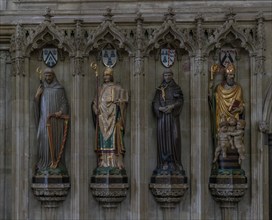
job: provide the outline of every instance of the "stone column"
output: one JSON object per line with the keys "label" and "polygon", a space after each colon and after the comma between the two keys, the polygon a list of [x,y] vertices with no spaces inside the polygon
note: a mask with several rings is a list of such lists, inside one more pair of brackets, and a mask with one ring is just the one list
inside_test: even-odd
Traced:
{"label": "stone column", "polygon": [[0,197],[1,202],[0,207],[0,219],[6,219],[5,214],[6,202],[7,182],[6,184],[8,172],[7,171],[6,162],[8,159],[8,146],[6,140],[6,135],[7,119],[7,114],[6,110],[7,108],[6,91],[8,91],[7,84],[7,77],[9,77],[7,67],[6,69],[6,64],[8,56],[8,51],[0,51],[0,67],[1,65],[0,72],[0,192],[1,190],[2,194]]}
{"label": "stone column", "polygon": [[269,187],[270,185],[269,190],[269,219],[271,219],[272,217],[272,186],[271,188],[272,182],[272,133],[269,133],[268,135],[268,139],[269,155]]}
{"label": "stone column", "polygon": [[203,39],[203,19],[201,13],[195,17],[196,27],[196,37],[197,39],[195,43],[196,49],[190,55],[191,70],[190,75],[190,89],[191,129],[190,127],[191,135],[191,177],[190,175],[191,183],[191,196],[195,198],[195,199],[191,201],[191,213],[192,219],[201,219],[204,212],[205,202],[205,196],[207,196],[206,188],[203,185],[206,181],[205,175],[207,167],[207,160],[208,156],[207,154],[209,145],[207,143],[207,136],[205,136],[209,133],[204,131],[208,129],[207,126],[207,117],[209,114],[207,110],[207,96],[208,92],[206,88],[208,87],[207,78],[204,66],[206,64],[202,49],[204,45],[205,41]]}
{"label": "stone column", "polygon": [[[204,126],[202,120],[206,116],[203,116],[203,106],[206,106],[202,102],[201,94],[202,94],[201,86],[202,82],[201,72],[202,66],[202,58],[200,54],[195,55],[191,57],[190,61],[191,65],[190,93],[191,97],[191,143],[191,175],[190,180],[196,180],[191,182],[191,195],[195,198],[194,202],[192,199],[191,207],[192,219],[201,219],[201,213],[205,212],[203,211],[204,203],[204,192],[203,188],[204,178],[203,173],[204,175],[203,167],[205,155],[203,149],[202,135]],[[197,163],[194,161],[198,161]]]}
{"label": "stone column", "polygon": [[251,158],[251,177],[252,175],[251,184],[251,203],[252,201],[251,215],[253,219],[264,219],[263,211],[264,205],[266,201],[264,194],[266,193],[264,188],[265,172],[264,167],[265,161],[265,157],[258,142],[258,135],[255,124],[262,120],[263,94],[263,90],[264,60],[265,60],[264,53],[264,45],[265,41],[264,30],[264,19],[262,14],[259,14],[256,19],[257,23],[256,48],[257,49],[250,54],[250,86],[250,99],[249,103],[251,103],[250,116],[251,127],[250,131],[251,137],[250,141],[251,143],[251,148],[250,152]]}
{"label": "stone column", "polygon": [[87,78],[87,74],[90,74],[91,70],[87,58],[83,56],[82,52],[83,42],[83,31],[81,26],[82,22],[81,20],[76,20],[75,45],[74,57],[71,57],[71,68],[73,76],[71,99],[71,176],[74,178],[71,178],[71,213],[73,219],[88,219],[88,209],[90,208],[88,205],[88,176],[89,178],[88,170],[88,148],[93,148],[88,143],[89,129],[88,131],[89,120],[85,120],[89,117],[91,97],[89,95],[89,87]]}
{"label": "stone column", "polygon": [[143,174],[142,167],[148,163],[143,163],[143,157],[147,155],[141,153],[145,145],[144,130],[144,125],[145,115],[142,110],[145,109],[144,94],[145,92],[143,88],[145,84],[144,77],[144,71],[143,46],[143,18],[139,12],[136,19],[137,25],[136,33],[137,39],[137,47],[135,57],[130,57],[132,58],[131,67],[132,72],[131,81],[131,91],[135,91],[131,95],[131,128],[132,133],[131,140],[131,177],[133,177],[131,180],[131,202],[132,212],[131,219],[139,219],[143,218],[145,207],[143,200],[143,195],[142,190],[144,186],[143,183]]}
{"label": "stone column", "polygon": [[29,143],[29,105],[30,107],[29,98],[29,78],[28,59],[24,57],[24,44],[25,40],[22,27],[18,23],[11,47],[12,57],[12,86],[11,90],[12,94],[12,150],[12,180],[13,178],[12,185],[12,219],[28,219],[28,209],[29,197],[28,193],[29,189]]}

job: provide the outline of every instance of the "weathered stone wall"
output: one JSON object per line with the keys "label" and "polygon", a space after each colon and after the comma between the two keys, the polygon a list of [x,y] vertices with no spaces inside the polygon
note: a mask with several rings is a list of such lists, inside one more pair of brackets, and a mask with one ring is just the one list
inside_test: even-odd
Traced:
{"label": "weathered stone wall", "polygon": [[[93,198],[89,188],[90,177],[96,165],[96,156],[93,150],[95,132],[91,114],[91,102],[95,93],[95,76],[89,65],[94,61],[98,63],[99,71],[103,71],[103,65],[99,54],[105,42],[112,42],[118,52],[120,58],[114,68],[114,78],[129,92],[130,100],[127,117],[125,142],[127,149],[125,159],[125,164],[129,179],[129,191],[127,197],[118,208],[116,219],[163,219],[162,211],[149,190],[150,177],[156,165],[156,120],[153,115],[151,105],[154,94],[161,81],[163,69],[158,50],[168,42],[177,50],[177,57],[172,68],[176,82],[181,86],[184,94],[184,104],[180,119],[182,143],[182,162],[189,181],[189,188],[181,202],[170,214],[169,219],[219,219],[220,213],[219,205],[213,200],[208,188],[208,183],[213,155],[210,126],[210,115],[207,97],[210,76],[209,71],[211,64],[218,62],[217,49],[226,46],[236,47],[239,52],[237,63],[238,73],[236,79],[243,87],[246,106],[246,159],[242,165],[248,178],[248,190],[236,209],[238,219],[268,219],[268,150],[258,130],[258,124],[262,119],[262,109],[265,92],[272,79],[272,42],[269,37],[272,33],[272,22],[271,3],[267,1],[167,1],[122,1],[30,0],[5,0],[0,3],[1,14],[0,19],[0,167],[0,214],[0,219],[45,219],[46,212],[31,191],[31,181],[34,165],[37,159],[36,138],[36,131],[33,114],[33,98],[40,81],[35,72],[37,67],[46,68],[40,56],[42,48],[46,45],[52,45],[59,48],[60,57],[54,69],[59,80],[65,87],[70,105],[71,124],[66,150],[66,163],[71,179],[71,188],[67,198],[56,211],[57,219],[103,219],[103,210]],[[54,16],[49,22],[44,19],[45,7],[50,7]],[[104,16],[107,7],[111,7],[112,18]],[[173,7],[175,15],[168,14],[168,7]],[[233,7],[233,16],[228,10]]]}

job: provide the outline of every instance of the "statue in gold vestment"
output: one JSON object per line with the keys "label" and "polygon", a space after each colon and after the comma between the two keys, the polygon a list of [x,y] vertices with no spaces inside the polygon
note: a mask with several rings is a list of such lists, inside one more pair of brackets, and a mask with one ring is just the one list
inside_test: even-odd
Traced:
{"label": "statue in gold vestment", "polygon": [[237,120],[243,118],[244,118],[244,103],[242,89],[240,85],[234,80],[235,76],[235,67],[232,63],[225,68],[225,79],[223,82],[216,86],[213,96],[214,101],[213,99],[214,104],[213,105],[213,109],[215,113],[215,117],[216,131],[217,131],[219,126],[220,118],[222,115],[226,116],[227,120],[231,118],[232,117],[236,118]]}
{"label": "statue in gold vestment", "polygon": [[[244,146],[243,142],[244,128],[244,103],[242,89],[240,85],[234,80],[235,76],[235,67],[232,63],[224,69],[224,80],[216,86],[210,97],[210,101],[212,113],[213,123],[213,130],[214,144],[216,148],[214,162],[216,161],[219,154],[220,136],[222,132],[221,126],[222,118],[224,118],[231,128],[232,122],[233,120],[234,124],[234,130],[229,129],[230,139],[228,145],[233,147],[231,149],[237,148],[239,156],[239,163],[241,163],[241,160],[244,159]],[[218,71],[217,66],[213,65],[211,69],[212,70],[212,74]],[[242,122],[243,126],[240,130],[240,126],[236,132],[236,124],[239,120],[239,126]],[[226,153],[229,147],[225,147],[223,151],[223,157],[227,157]],[[239,139],[240,144],[238,144],[238,137]]]}
{"label": "statue in gold vestment", "polygon": [[120,170],[124,170],[123,158],[125,153],[124,141],[123,138],[125,130],[125,118],[126,108],[128,100],[128,93],[118,84],[113,82],[113,69],[107,67],[104,72],[103,77],[104,82],[100,88],[98,88],[98,96],[94,99],[92,107],[94,118],[96,122],[96,152],[98,156],[98,168],[96,171],[99,173],[110,173],[119,174]]}

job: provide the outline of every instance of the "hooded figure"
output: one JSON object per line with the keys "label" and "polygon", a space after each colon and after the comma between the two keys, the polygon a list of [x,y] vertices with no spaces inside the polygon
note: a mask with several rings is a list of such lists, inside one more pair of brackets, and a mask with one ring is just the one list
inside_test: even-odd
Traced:
{"label": "hooded figure", "polygon": [[[34,101],[35,103],[35,119],[38,130],[37,129],[38,151],[38,162],[36,165],[36,174],[47,174],[51,172],[53,163],[57,159],[60,154],[60,147],[62,143],[64,132],[64,124],[63,120],[59,120],[55,118],[50,119],[51,139],[51,144],[50,141],[47,120],[49,115],[54,114],[57,118],[68,113],[68,100],[67,102],[65,91],[63,87],[58,81],[53,70],[47,67],[44,71],[44,81],[37,90]],[[63,170],[58,173],[54,173],[59,175],[62,171],[66,172],[66,168],[64,160],[64,156],[62,156],[60,162],[57,167],[53,167],[54,169]]]}

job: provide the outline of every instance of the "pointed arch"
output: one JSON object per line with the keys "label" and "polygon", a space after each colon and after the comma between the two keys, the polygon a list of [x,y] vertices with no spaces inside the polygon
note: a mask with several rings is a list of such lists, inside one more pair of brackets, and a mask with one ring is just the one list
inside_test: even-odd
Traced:
{"label": "pointed arch", "polygon": [[67,51],[70,55],[73,54],[73,48],[71,43],[65,37],[65,36],[64,32],[60,31],[56,25],[50,21],[51,22],[45,21],[38,26],[33,30],[29,30],[30,32],[26,40],[26,46],[25,55],[29,55],[33,50],[42,48],[44,46],[48,44],[53,45],[60,49]]}
{"label": "pointed arch", "polygon": [[129,42],[127,38],[125,36],[119,29],[112,21],[107,21],[107,20],[102,23],[102,24],[98,26],[94,33],[92,37],[87,43],[86,48],[84,52],[85,54],[89,54],[91,50],[96,49],[102,49],[105,45],[110,44],[116,48],[117,50],[122,49],[124,49],[131,56],[134,52],[134,48],[132,42]]}
{"label": "pointed arch", "polygon": [[189,54],[194,53],[195,49],[192,42],[189,37],[189,31],[187,30],[186,29],[182,31],[178,30],[174,22],[170,21],[165,21],[162,25],[160,29],[154,31],[153,36],[146,47],[145,54],[148,55],[152,50],[160,48],[164,45],[168,43],[173,47],[176,49],[182,49],[186,50]]}
{"label": "pointed arch", "polygon": [[240,46],[248,51],[250,54],[255,52],[256,49],[254,44],[242,30],[238,29],[234,23],[227,21],[226,21],[223,26],[216,30],[215,31],[211,37],[209,38],[209,42],[204,50],[205,53],[208,54],[214,49],[217,48],[222,47],[224,44],[229,43],[228,37],[233,41],[231,42],[240,41]]}

